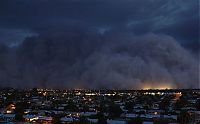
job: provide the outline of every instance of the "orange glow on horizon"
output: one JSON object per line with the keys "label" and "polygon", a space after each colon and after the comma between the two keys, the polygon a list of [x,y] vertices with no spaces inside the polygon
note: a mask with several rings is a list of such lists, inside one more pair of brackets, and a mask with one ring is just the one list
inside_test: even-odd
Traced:
{"label": "orange glow on horizon", "polygon": [[146,90],[153,89],[163,90],[168,89],[172,89],[177,88],[171,84],[156,84],[148,83],[150,84],[147,83],[143,85],[142,88],[142,89]]}

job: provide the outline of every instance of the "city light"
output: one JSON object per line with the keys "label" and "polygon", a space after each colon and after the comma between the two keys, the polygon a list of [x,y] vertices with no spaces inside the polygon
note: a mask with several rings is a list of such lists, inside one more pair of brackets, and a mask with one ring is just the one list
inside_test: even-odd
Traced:
{"label": "city light", "polygon": [[145,83],[142,87],[142,89],[146,90],[155,89],[162,90],[169,89],[173,89],[176,87],[174,86],[169,84],[169,83],[164,84],[158,83],[156,86],[154,82],[154,84],[150,83]]}

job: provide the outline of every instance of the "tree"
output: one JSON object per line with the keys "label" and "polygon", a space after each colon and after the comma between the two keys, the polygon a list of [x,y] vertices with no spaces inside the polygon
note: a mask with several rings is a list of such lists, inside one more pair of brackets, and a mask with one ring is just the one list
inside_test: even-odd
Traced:
{"label": "tree", "polygon": [[73,101],[69,101],[68,104],[65,109],[73,112],[79,111],[78,107],[76,105]]}
{"label": "tree", "polygon": [[100,111],[97,115],[98,120],[98,124],[107,124],[107,120],[103,113],[101,112]]}
{"label": "tree", "polygon": [[165,119],[160,119],[156,120],[153,124],[169,124],[169,121]]}
{"label": "tree", "polygon": [[38,92],[37,88],[33,88],[32,91],[32,95],[34,96],[38,96]]}
{"label": "tree", "polygon": [[200,99],[198,99],[195,104],[196,109],[199,110],[200,110]]}
{"label": "tree", "polygon": [[126,102],[125,105],[125,109],[129,111],[127,112],[132,112],[133,110],[134,103],[132,102]]}
{"label": "tree", "polygon": [[178,109],[179,110],[184,107],[188,104],[188,102],[186,98],[180,97],[180,99],[176,101],[175,105],[175,109]]}
{"label": "tree", "polygon": [[134,118],[128,121],[127,124],[142,124],[143,122],[141,118],[139,117],[135,118]]}
{"label": "tree", "polygon": [[61,117],[54,116],[53,119],[52,123],[55,124],[60,124],[61,123],[60,118]]}
{"label": "tree", "polygon": [[99,107],[97,107],[97,110],[101,112],[108,112],[108,107],[106,107],[104,103],[100,103]]}
{"label": "tree", "polygon": [[170,98],[167,97],[165,98],[160,102],[159,107],[161,109],[166,111],[168,108],[170,104]]}
{"label": "tree", "polygon": [[84,105],[83,108],[83,112],[85,112],[89,111],[89,106],[88,105]]}
{"label": "tree", "polygon": [[16,103],[15,114],[15,120],[18,121],[24,121],[23,117],[24,111],[25,108],[24,108],[26,105],[26,103],[22,102],[18,102],[20,103]]}
{"label": "tree", "polygon": [[89,119],[85,118],[87,117],[81,116],[79,120],[78,124],[91,124],[90,121],[87,120]]}
{"label": "tree", "polygon": [[111,105],[109,107],[109,116],[112,118],[116,118],[120,117],[121,113],[122,115],[122,110],[119,105],[114,104],[116,103],[111,103]]}
{"label": "tree", "polygon": [[186,111],[184,110],[182,110],[178,116],[178,122],[181,124],[188,124],[190,122],[191,118],[190,114]]}

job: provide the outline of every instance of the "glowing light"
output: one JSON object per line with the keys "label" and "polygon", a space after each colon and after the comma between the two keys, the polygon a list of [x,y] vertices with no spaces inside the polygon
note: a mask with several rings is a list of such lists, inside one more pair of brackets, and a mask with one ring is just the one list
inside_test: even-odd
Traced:
{"label": "glowing light", "polygon": [[14,110],[16,108],[14,104],[11,104],[10,107],[11,110]]}
{"label": "glowing light", "polygon": [[176,87],[171,84],[166,83],[166,84],[161,83],[163,84],[155,83],[145,83],[142,87],[142,89],[147,90],[154,89],[163,90],[168,89],[172,89]]}
{"label": "glowing light", "polygon": [[44,91],[43,96],[47,96],[47,92],[45,92]]}
{"label": "glowing light", "polygon": [[183,95],[181,94],[183,93],[179,92],[175,94],[176,99],[178,99]]}
{"label": "glowing light", "polygon": [[28,114],[29,112],[30,111],[25,111],[24,114]]}
{"label": "glowing light", "polygon": [[13,112],[11,110],[7,110],[6,113],[9,114]]}
{"label": "glowing light", "polygon": [[156,93],[150,92],[146,92],[143,94],[148,95],[156,95]]}
{"label": "glowing light", "polygon": [[76,95],[81,95],[81,92],[77,92],[79,93],[76,93]]}
{"label": "glowing light", "polygon": [[93,93],[87,93],[84,95],[89,96],[93,96],[97,94]]}
{"label": "glowing light", "polygon": [[31,117],[30,122],[36,120],[40,119],[37,117],[33,118],[32,119]]}
{"label": "glowing light", "polygon": [[7,106],[7,112],[5,113],[12,113],[9,111],[14,110],[16,109],[14,108],[16,108],[14,104],[9,104],[11,105]]}
{"label": "glowing light", "polygon": [[112,93],[114,94],[108,93],[103,95],[108,96],[114,96],[116,94]]}

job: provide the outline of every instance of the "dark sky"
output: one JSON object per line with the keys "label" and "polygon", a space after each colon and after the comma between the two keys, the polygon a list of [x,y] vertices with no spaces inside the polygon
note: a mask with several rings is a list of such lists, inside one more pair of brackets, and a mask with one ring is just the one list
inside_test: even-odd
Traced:
{"label": "dark sky", "polygon": [[[28,82],[26,87],[31,87],[35,86],[46,87],[50,84],[52,85],[48,87],[63,86],[69,87],[100,88],[116,88],[115,84],[123,84],[124,89],[133,83],[140,89],[142,84],[150,81],[152,85],[156,82],[161,82],[175,84],[175,88],[184,87],[188,88],[198,86],[199,81],[197,76],[199,76],[197,67],[199,63],[197,58],[199,51],[199,0],[55,0],[0,0],[0,42],[1,43],[0,54],[2,54],[1,63],[0,74],[5,75],[9,72],[9,77],[1,76],[0,79],[2,86],[16,86],[23,87],[24,83]],[[150,75],[141,75],[140,73],[146,73],[141,68],[144,68],[144,65],[152,62],[152,67],[159,66],[160,70],[154,71],[148,70]],[[140,66],[134,57],[139,57],[145,64],[138,70],[135,68]],[[190,85],[186,85],[182,86],[182,82],[181,77],[187,74],[188,78],[184,84],[194,82]],[[103,62],[98,62],[107,58],[114,57],[108,65]],[[191,70],[196,76],[192,82],[188,74]],[[98,73],[93,75],[90,74],[99,70],[111,76],[102,75]],[[102,70],[97,68],[105,68],[108,66],[115,66],[109,70]],[[93,82],[94,86],[86,86],[86,82]],[[159,72],[163,72],[163,75],[159,76],[160,80],[156,78]],[[133,67],[132,71],[126,72],[129,66]],[[168,60],[163,60],[168,52],[169,56]],[[95,61],[94,67],[87,61]],[[100,54],[99,60],[92,60]],[[112,62],[121,61],[122,65]],[[181,75],[177,74],[182,71],[186,73]],[[75,82],[76,85],[71,85],[70,82]],[[41,75],[34,75],[40,71]],[[159,49],[153,47],[160,45]],[[161,51],[161,47],[167,51]],[[189,58],[193,62],[187,62]],[[173,60],[174,57],[180,60]],[[26,70],[30,70],[29,75]],[[123,68],[120,71],[120,65]],[[155,39],[156,43],[152,43]],[[162,63],[165,61],[169,63]],[[153,44],[156,46],[151,46]]]}
{"label": "dark sky", "polygon": [[170,35],[174,37],[179,41],[188,44],[197,44],[198,40],[198,35],[199,11],[198,9],[199,5],[198,0],[194,0],[190,1],[186,0],[175,0],[177,1],[169,0],[109,0],[61,0],[57,1],[53,0],[7,0],[1,0],[0,7],[0,28],[1,42],[18,42],[22,41],[24,37],[29,36],[32,34],[39,34],[48,31],[53,31],[66,29],[75,27],[68,27],[71,26],[77,26],[77,28],[83,28],[87,30],[95,30],[104,31],[115,30],[124,32],[125,31],[136,34],[141,34],[149,32],[161,33]]}

